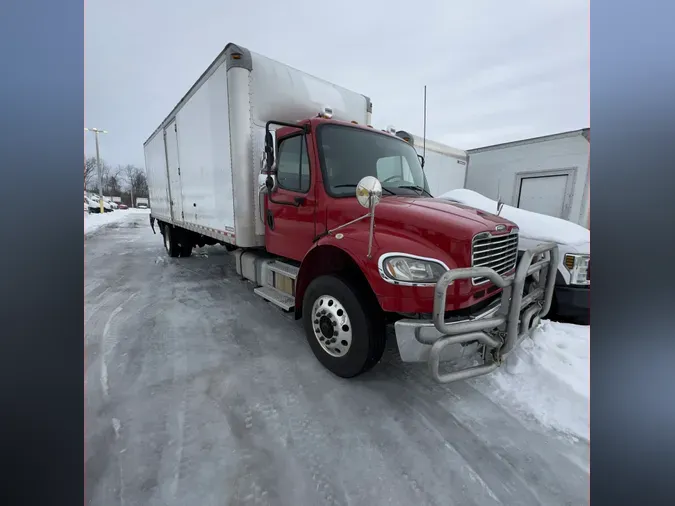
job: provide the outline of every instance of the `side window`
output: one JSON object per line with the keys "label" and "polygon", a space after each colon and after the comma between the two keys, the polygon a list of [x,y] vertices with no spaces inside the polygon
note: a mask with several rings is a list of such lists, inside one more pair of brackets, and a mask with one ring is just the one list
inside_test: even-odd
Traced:
{"label": "side window", "polygon": [[401,156],[393,156],[378,159],[376,167],[377,172],[377,176],[380,181],[384,181],[389,180],[393,182],[397,180],[414,181],[410,168],[406,159]]}
{"label": "side window", "polygon": [[281,142],[279,146],[277,158],[277,176],[279,186],[284,189],[297,192],[306,193],[310,187],[310,175],[309,164],[305,140],[303,135],[298,135],[286,139]]}

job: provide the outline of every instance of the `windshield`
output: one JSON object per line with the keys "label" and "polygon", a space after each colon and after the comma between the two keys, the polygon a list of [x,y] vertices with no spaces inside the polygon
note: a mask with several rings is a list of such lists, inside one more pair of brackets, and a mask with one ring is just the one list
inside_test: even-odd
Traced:
{"label": "windshield", "polygon": [[427,183],[417,154],[412,146],[400,139],[354,127],[327,124],[319,127],[317,133],[320,158],[326,191],[333,196],[354,196],[354,188],[364,176],[373,176],[380,180],[384,189],[383,195],[429,196]]}

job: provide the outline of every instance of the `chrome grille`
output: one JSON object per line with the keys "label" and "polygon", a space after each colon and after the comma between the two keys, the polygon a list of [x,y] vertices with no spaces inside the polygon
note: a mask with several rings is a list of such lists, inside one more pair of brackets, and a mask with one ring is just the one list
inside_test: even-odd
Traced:
{"label": "chrome grille", "polygon": [[[476,235],[472,242],[472,267],[489,267],[493,269],[502,276],[514,269],[517,261],[518,251],[518,232],[515,228],[510,234],[493,236],[487,232]],[[488,278],[481,277],[471,279],[474,285],[479,285],[488,282]]]}

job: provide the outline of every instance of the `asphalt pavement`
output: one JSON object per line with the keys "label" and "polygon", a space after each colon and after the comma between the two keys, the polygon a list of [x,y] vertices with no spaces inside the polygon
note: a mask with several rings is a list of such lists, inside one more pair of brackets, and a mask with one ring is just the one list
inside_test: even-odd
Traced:
{"label": "asphalt pavement", "polygon": [[202,248],[187,260],[167,257],[160,236],[152,233],[147,215],[140,214],[106,227],[85,238],[85,498],[88,505],[186,505],[190,506],[259,505],[306,506],[331,505],[586,505],[589,501],[588,443],[523,424],[466,382],[440,386],[429,379],[424,365],[402,364],[393,342],[372,372],[352,380],[338,379],[322,367],[312,355],[300,324],[253,293],[253,286],[236,275],[232,257],[221,247]]}

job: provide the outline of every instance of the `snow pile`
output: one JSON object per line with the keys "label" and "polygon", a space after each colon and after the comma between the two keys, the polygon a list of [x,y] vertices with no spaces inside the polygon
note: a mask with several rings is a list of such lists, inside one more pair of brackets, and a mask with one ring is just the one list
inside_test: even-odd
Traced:
{"label": "snow pile", "polygon": [[147,209],[143,210],[139,209],[130,209],[126,210],[115,210],[115,211],[102,214],[84,214],[84,235],[90,234],[105,226],[115,223],[121,222],[129,218],[134,215],[141,214],[149,214],[151,210]]}
{"label": "snow pile", "polygon": [[[521,237],[547,242],[555,242],[559,244],[580,245],[590,242],[590,231],[580,225],[561,219],[509,206],[505,204],[499,216],[515,223],[519,228],[519,232]],[[497,212],[497,202],[471,190],[465,189],[456,189],[445,193],[437,198],[450,200],[494,214]]]}
{"label": "snow pile", "polygon": [[505,364],[490,375],[473,380],[474,387],[517,415],[533,418],[543,425],[577,437],[589,440],[590,359],[589,355],[590,337],[590,327],[545,321],[534,332],[532,338],[526,338],[521,344],[507,359]]}

